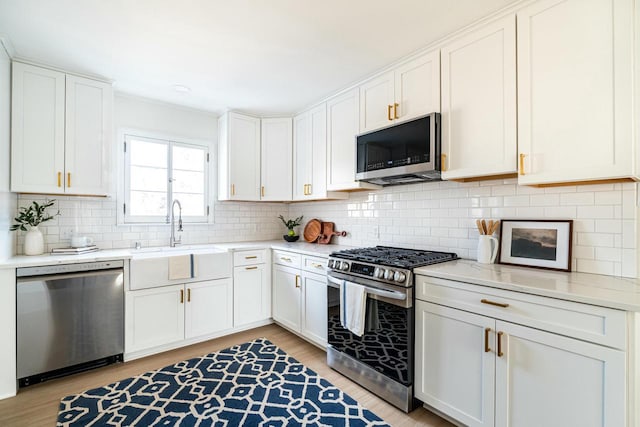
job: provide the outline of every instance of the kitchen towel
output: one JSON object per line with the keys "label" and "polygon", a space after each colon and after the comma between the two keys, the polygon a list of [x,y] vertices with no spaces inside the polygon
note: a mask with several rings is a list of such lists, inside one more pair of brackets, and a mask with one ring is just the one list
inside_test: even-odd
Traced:
{"label": "kitchen towel", "polygon": [[361,337],[364,333],[365,327],[366,301],[366,291],[364,286],[353,284],[347,281],[343,281],[341,287],[341,298],[340,302],[341,306],[341,325],[356,335]]}
{"label": "kitchen towel", "polygon": [[175,280],[192,278],[194,277],[193,264],[193,255],[183,255],[181,256],[173,256],[169,258],[169,271],[168,275],[169,280]]}

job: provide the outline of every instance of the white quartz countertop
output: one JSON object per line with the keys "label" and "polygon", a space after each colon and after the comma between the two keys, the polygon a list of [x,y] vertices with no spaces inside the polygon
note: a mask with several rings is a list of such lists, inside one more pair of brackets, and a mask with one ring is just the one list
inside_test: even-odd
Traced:
{"label": "white quartz countertop", "polygon": [[482,264],[468,260],[458,260],[419,268],[413,271],[417,274],[491,287],[584,303],[630,311],[640,311],[640,280],[636,279],[574,272],[570,273],[494,264]]}
{"label": "white quartz countertop", "polygon": [[107,249],[80,255],[58,255],[46,254],[35,256],[29,256],[21,255],[12,257],[0,263],[0,268],[14,268],[36,266],[90,262],[119,259],[129,259],[135,257],[148,257],[159,253],[169,255],[173,253],[180,253],[199,252],[208,250],[215,251],[227,251],[232,252],[241,250],[272,249],[290,251],[313,256],[326,257],[332,252],[352,248],[348,246],[331,244],[327,245],[322,245],[300,241],[292,243],[278,240],[264,241],[226,242],[200,245],[188,245],[172,248],[162,247],[158,248],[128,249]]}

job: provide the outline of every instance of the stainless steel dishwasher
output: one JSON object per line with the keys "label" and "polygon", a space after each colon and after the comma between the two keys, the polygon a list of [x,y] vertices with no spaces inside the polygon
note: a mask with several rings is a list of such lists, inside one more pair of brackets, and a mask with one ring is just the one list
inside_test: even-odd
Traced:
{"label": "stainless steel dishwasher", "polygon": [[17,376],[21,387],[26,385],[122,360],[124,348],[124,262],[120,260],[48,266],[17,268]]}

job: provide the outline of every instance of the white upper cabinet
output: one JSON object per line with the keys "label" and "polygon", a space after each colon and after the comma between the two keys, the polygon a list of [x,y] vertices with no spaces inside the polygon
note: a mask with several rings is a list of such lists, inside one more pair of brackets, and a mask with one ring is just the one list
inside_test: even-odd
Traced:
{"label": "white upper cabinet", "polygon": [[331,191],[356,190],[369,188],[376,189],[381,187],[374,185],[355,181],[356,163],[356,138],[359,127],[359,89],[356,88],[337,96],[327,101],[327,189]]}
{"label": "white upper cabinet", "polygon": [[359,87],[360,105],[360,133],[368,132],[380,128],[402,121],[409,120],[427,114],[440,111],[440,60],[439,51],[433,51],[401,65],[394,70],[381,75],[366,82]]}
{"label": "white upper cabinet", "polygon": [[106,195],[109,191],[110,161],[113,92],[110,84],[66,74],[14,61],[12,83],[12,137],[11,190],[15,192],[58,194]]}
{"label": "white upper cabinet", "polygon": [[238,113],[228,112],[219,118],[218,123],[219,138],[218,145],[218,200],[232,200],[255,201],[260,200],[260,181],[261,177],[260,170],[261,161],[260,154],[260,119]]}
{"label": "white upper cabinet", "polygon": [[111,154],[109,141],[111,137],[113,105],[112,88],[110,84],[79,77],[67,75],[66,80],[65,170],[66,174],[65,189],[66,194],[79,194],[106,195],[109,190],[109,182],[111,167]]}
{"label": "white upper cabinet", "polygon": [[625,178],[633,178],[637,176],[633,134],[633,87],[632,83],[633,61],[633,23],[634,9],[632,0],[541,0],[530,5],[517,13],[518,33],[518,126],[520,165],[519,184],[540,184]]}
{"label": "white upper cabinet", "polygon": [[292,118],[271,118],[269,119],[262,119],[261,124],[261,200],[266,201],[292,201]]}
{"label": "white upper cabinet", "polygon": [[343,193],[327,192],[327,121],[326,102],[319,106],[302,113],[294,118],[294,142],[293,153],[294,159],[293,168],[294,172],[293,185],[293,200],[310,200],[348,198],[347,194]]}
{"label": "white upper cabinet", "polygon": [[510,16],[486,25],[463,36],[444,46],[441,51],[442,67],[442,132],[442,179],[460,179],[513,174],[517,173],[516,59],[515,16]]}

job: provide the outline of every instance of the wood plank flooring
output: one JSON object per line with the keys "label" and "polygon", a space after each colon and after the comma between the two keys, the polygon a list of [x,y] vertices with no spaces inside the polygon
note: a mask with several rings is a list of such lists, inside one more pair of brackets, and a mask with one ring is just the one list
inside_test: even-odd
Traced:
{"label": "wood plank flooring", "polygon": [[55,426],[59,402],[62,397],[98,387],[187,359],[213,352],[260,337],[265,337],[285,351],[344,391],[393,426],[403,427],[408,426],[450,427],[450,423],[422,408],[416,410],[407,415],[330,368],[326,364],[326,353],[291,333],[276,325],[269,325],[183,348],[121,364],[117,364],[31,386],[20,390],[16,397],[0,400],[0,426],[33,426]]}

